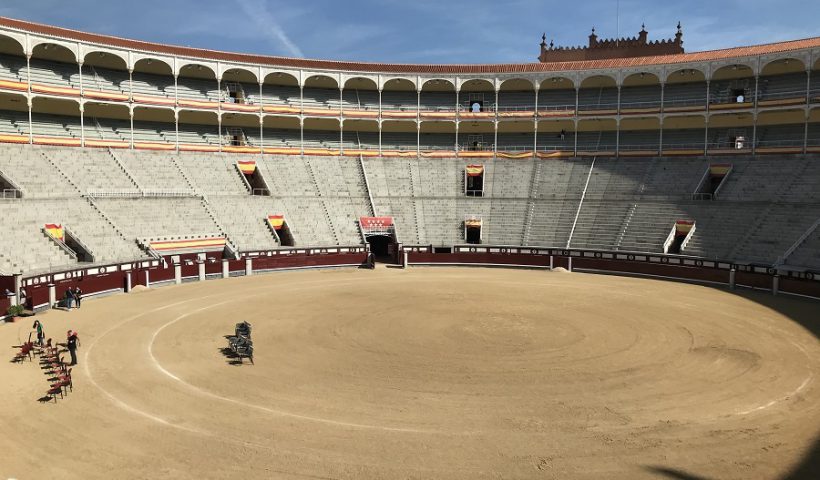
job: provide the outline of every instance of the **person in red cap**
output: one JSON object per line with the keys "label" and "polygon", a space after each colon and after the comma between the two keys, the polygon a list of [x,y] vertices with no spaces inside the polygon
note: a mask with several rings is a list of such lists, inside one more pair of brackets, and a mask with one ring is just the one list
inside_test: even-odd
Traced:
{"label": "person in red cap", "polygon": [[71,357],[71,361],[70,365],[72,366],[77,364],[76,350],[79,345],[79,339],[76,331],[68,330],[67,335],[67,341],[66,345]]}

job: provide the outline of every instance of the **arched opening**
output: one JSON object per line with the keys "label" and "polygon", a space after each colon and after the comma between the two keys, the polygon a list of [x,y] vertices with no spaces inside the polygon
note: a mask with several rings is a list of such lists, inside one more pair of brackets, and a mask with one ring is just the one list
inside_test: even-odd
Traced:
{"label": "arched opening", "polygon": [[64,138],[72,140],[72,142],[61,144],[79,145],[81,137],[81,127],[79,103],[75,101],[41,97],[35,97],[32,101],[32,132],[35,137]]}
{"label": "arched opening", "polygon": [[183,149],[183,145],[219,147],[222,143],[222,134],[219,130],[218,116],[216,112],[181,110],[179,112],[179,139],[180,149]]}
{"label": "arched opening", "polygon": [[27,83],[27,77],[25,69],[26,65],[25,53],[22,44],[12,37],[0,35],[0,78],[14,82]]}
{"label": "arched opening", "polygon": [[240,68],[232,68],[223,72],[221,83],[221,93],[222,101],[232,104],[241,105],[258,105],[260,102],[259,82],[256,74],[248,70]]}
{"label": "arched opening", "polygon": [[304,122],[304,148],[306,154],[320,154],[328,151],[337,152],[341,150],[341,129],[339,119],[321,118],[307,118]]}
{"label": "arched opening", "polygon": [[626,114],[652,113],[660,111],[661,97],[661,90],[660,79],[654,74],[646,72],[642,72],[627,76],[624,80],[621,89],[620,103],[621,113]]}
{"label": "arched opening", "polygon": [[379,103],[379,97],[378,86],[374,80],[361,77],[355,77],[347,80],[344,85],[343,96],[343,108],[346,114],[350,114],[355,116],[362,115],[369,117],[378,115]]}
{"label": "arched opening", "polygon": [[573,116],[576,106],[576,90],[573,81],[567,78],[561,77],[551,77],[541,82],[538,97],[538,111],[540,116]]}
{"label": "arched opening", "polygon": [[122,142],[130,145],[131,133],[129,110],[127,106],[108,103],[86,102],[84,106],[85,131],[86,143],[87,146],[92,144],[98,140],[104,142]]}
{"label": "arched opening", "polygon": [[379,142],[378,125],[378,121],[348,119],[343,122],[342,127],[342,135],[343,147],[346,152],[351,151],[363,151],[378,152]]}
{"label": "arched opening", "polygon": [[418,99],[415,85],[411,80],[400,78],[394,78],[385,81],[382,92],[382,116],[386,118],[416,118],[417,106]]}
{"label": "arched opening", "polygon": [[579,115],[613,115],[617,114],[618,97],[618,92],[615,79],[609,76],[601,75],[597,75],[586,78],[581,82],[578,94],[578,105]]}
{"label": "arched opening", "polygon": [[496,148],[499,153],[503,153],[518,154],[528,152],[532,152],[535,148],[534,125],[531,120],[506,120],[508,121],[499,122],[497,136]]}
{"label": "arched opening", "polygon": [[190,104],[185,100],[191,100],[199,102],[220,102],[220,96],[219,86],[217,81],[216,72],[210,67],[205,65],[192,63],[181,66],[177,82],[177,94],[180,105],[198,106],[194,104]]}
{"label": "arched opening", "polygon": [[420,97],[420,115],[424,118],[431,118],[452,117],[456,109],[456,91],[455,86],[451,81],[440,79],[433,79],[425,81],[422,87]]}
{"label": "arched opening", "polygon": [[[275,111],[282,108],[288,109],[294,113],[298,113],[300,106],[300,91],[298,79],[294,76],[290,74],[282,72],[273,72],[265,76],[262,88],[262,96],[261,100],[264,106],[271,105],[274,109],[267,109],[264,111]],[[281,113],[290,113],[284,111]]]}
{"label": "arched opening", "polygon": [[660,150],[660,119],[656,117],[647,117],[645,118],[627,118],[622,120],[620,125],[619,140],[619,154],[624,155],[656,155]]}
{"label": "arched opening", "polygon": [[223,145],[234,147],[260,147],[259,136],[259,119],[258,115],[229,112],[223,112],[222,119],[222,133]]}
{"label": "arched opening", "polygon": [[756,142],[757,152],[762,153],[769,151],[800,153],[804,144],[805,128],[805,114],[803,110],[796,109],[792,110],[780,110],[763,112],[759,113],[757,121]]}
{"label": "arched opening", "polygon": [[472,79],[464,82],[461,86],[459,97],[460,112],[474,114],[494,112],[496,106],[495,91],[493,83],[484,79]]}
{"label": "arched opening", "polygon": [[537,141],[537,151],[546,154],[552,154],[556,152],[574,152],[575,138],[575,125],[573,121],[568,119],[554,119],[552,120],[541,120],[538,122]]}
{"label": "arched opening", "polygon": [[340,106],[340,96],[339,85],[336,79],[323,75],[313,75],[305,80],[303,92],[305,114],[322,115],[331,115],[335,116],[339,114]]}
{"label": "arched opening", "polygon": [[25,96],[11,93],[0,93],[0,134],[16,136],[26,136],[29,134],[28,111],[27,102]]}
{"label": "arched opening", "polygon": [[524,79],[508,79],[501,83],[498,95],[498,105],[497,107],[500,118],[511,112],[535,112],[535,91],[532,81]]}
{"label": "arched opening", "polygon": [[758,82],[758,106],[767,106],[794,105],[805,103],[806,99],[807,77],[806,66],[802,61],[792,58],[787,58],[770,62],[763,67]]}
{"label": "arched opening", "polygon": [[684,116],[666,117],[663,121],[663,128],[662,151],[664,155],[687,154],[703,154],[706,140],[706,121],[704,115],[692,115],[690,116]]}
{"label": "arched opening", "polygon": [[454,152],[457,143],[455,121],[425,121],[421,123],[419,134],[419,148],[422,153],[429,155],[438,152]]}
{"label": "arched opening", "polygon": [[[263,119],[263,138],[259,140],[266,152],[275,153],[278,148],[280,150],[285,149],[298,152],[301,150],[301,136],[299,119],[294,117],[267,115]],[[252,135],[248,133],[251,138],[258,134]]]}
{"label": "arched opening", "polygon": [[707,101],[707,87],[705,74],[699,70],[688,68],[675,70],[667,76],[666,83],[664,89],[664,112],[668,113],[694,111],[701,111],[705,110]]}
{"label": "arched opening", "polygon": [[811,147],[811,151],[815,152],[820,151],[820,108],[814,108],[809,112],[807,138],[807,145]]}
{"label": "arched opening", "polygon": [[710,85],[710,97],[709,101],[711,109],[727,109],[750,108],[754,105],[755,89],[755,80],[753,71],[751,66],[743,64],[726,65],[718,69],[713,73]]}
{"label": "arched opening", "polygon": [[140,143],[156,143],[176,145],[176,128],[173,111],[170,109],[162,109],[146,107],[134,107],[133,121],[134,125],[133,131],[135,147],[139,147]]}
{"label": "arched opening", "polygon": [[79,89],[79,67],[74,52],[65,46],[53,43],[42,43],[34,47],[30,61],[32,84],[51,85]]}
{"label": "arched opening", "polygon": [[382,122],[382,151],[383,155],[400,154],[407,152],[417,152],[417,128],[415,121],[387,120]]}
{"label": "arched opening", "polygon": [[711,115],[709,119],[709,130],[708,147],[711,153],[747,153],[751,152],[753,144],[753,115],[749,112],[742,113],[722,114]]}
{"label": "arched opening", "polygon": [[108,52],[98,51],[87,52],[84,58],[82,69],[83,75],[83,88],[84,92],[91,90],[114,92],[121,95],[127,95],[129,92],[129,75],[126,60],[117,55]]}
{"label": "arched opening", "polygon": [[495,141],[495,132],[494,125],[490,122],[468,121],[459,121],[458,138],[458,148],[459,152],[486,152],[490,154],[494,151]]}
{"label": "arched opening", "polygon": [[173,89],[174,85],[173,70],[170,64],[162,60],[151,58],[144,58],[139,60],[135,63],[132,78],[132,86],[135,101],[143,103],[149,103],[160,97],[161,104],[168,104],[173,105],[175,96]]}
{"label": "arched opening", "polygon": [[577,156],[595,155],[608,156],[614,156],[617,148],[617,122],[613,119],[590,119],[579,121],[577,133]]}

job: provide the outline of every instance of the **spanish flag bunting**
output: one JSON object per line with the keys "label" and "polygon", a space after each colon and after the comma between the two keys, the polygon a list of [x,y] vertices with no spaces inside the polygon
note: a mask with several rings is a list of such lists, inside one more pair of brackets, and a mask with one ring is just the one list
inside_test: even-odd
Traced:
{"label": "spanish flag bunting", "polygon": [[482,223],[482,219],[467,219],[469,220],[465,220],[465,226],[468,227],[481,227]]}
{"label": "spanish flag bunting", "polygon": [[284,222],[284,215],[269,215],[267,219],[268,222],[273,229],[278,230],[282,229]]}
{"label": "spanish flag bunting", "polygon": [[483,174],[484,170],[484,166],[482,165],[467,165],[466,167],[466,171],[468,176],[479,176]]}
{"label": "spanish flag bunting", "polygon": [[48,234],[53,238],[60,241],[64,241],[64,230],[61,224],[45,224],[45,228]]}
{"label": "spanish flag bunting", "polygon": [[256,161],[238,161],[237,164],[241,172],[246,175],[251,175],[255,172],[256,168]]}

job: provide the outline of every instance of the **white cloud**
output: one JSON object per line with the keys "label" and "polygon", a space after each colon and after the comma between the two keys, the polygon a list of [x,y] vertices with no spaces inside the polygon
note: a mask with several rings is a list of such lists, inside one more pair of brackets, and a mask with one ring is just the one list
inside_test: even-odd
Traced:
{"label": "white cloud", "polygon": [[304,57],[302,51],[289,37],[273,15],[269,11],[265,2],[261,0],[235,0],[250,21],[254,23],[269,40],[279,44],[287,50],[290,55],[297,57]]}

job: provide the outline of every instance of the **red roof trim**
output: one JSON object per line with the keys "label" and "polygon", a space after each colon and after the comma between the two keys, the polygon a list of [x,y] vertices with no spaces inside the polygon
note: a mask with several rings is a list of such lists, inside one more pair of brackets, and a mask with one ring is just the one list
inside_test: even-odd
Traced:
{"label": "red roof trim", "polygon": [[399,74],[453,74],[466,73],[481,74],[526,73],[630,67],[696,62],[761,55],[820,47],[820,37],[743,47],[670,55],[568,62],[508,64],[398,64],[305,59],[237,53],[162,44],[85,32],[4,17],[0,17],[0,26],[79,41],[129,49],[146,51],[169,55],[201,58],[205,60],[224,61],[258,64],[273,67],[318,69]]}

